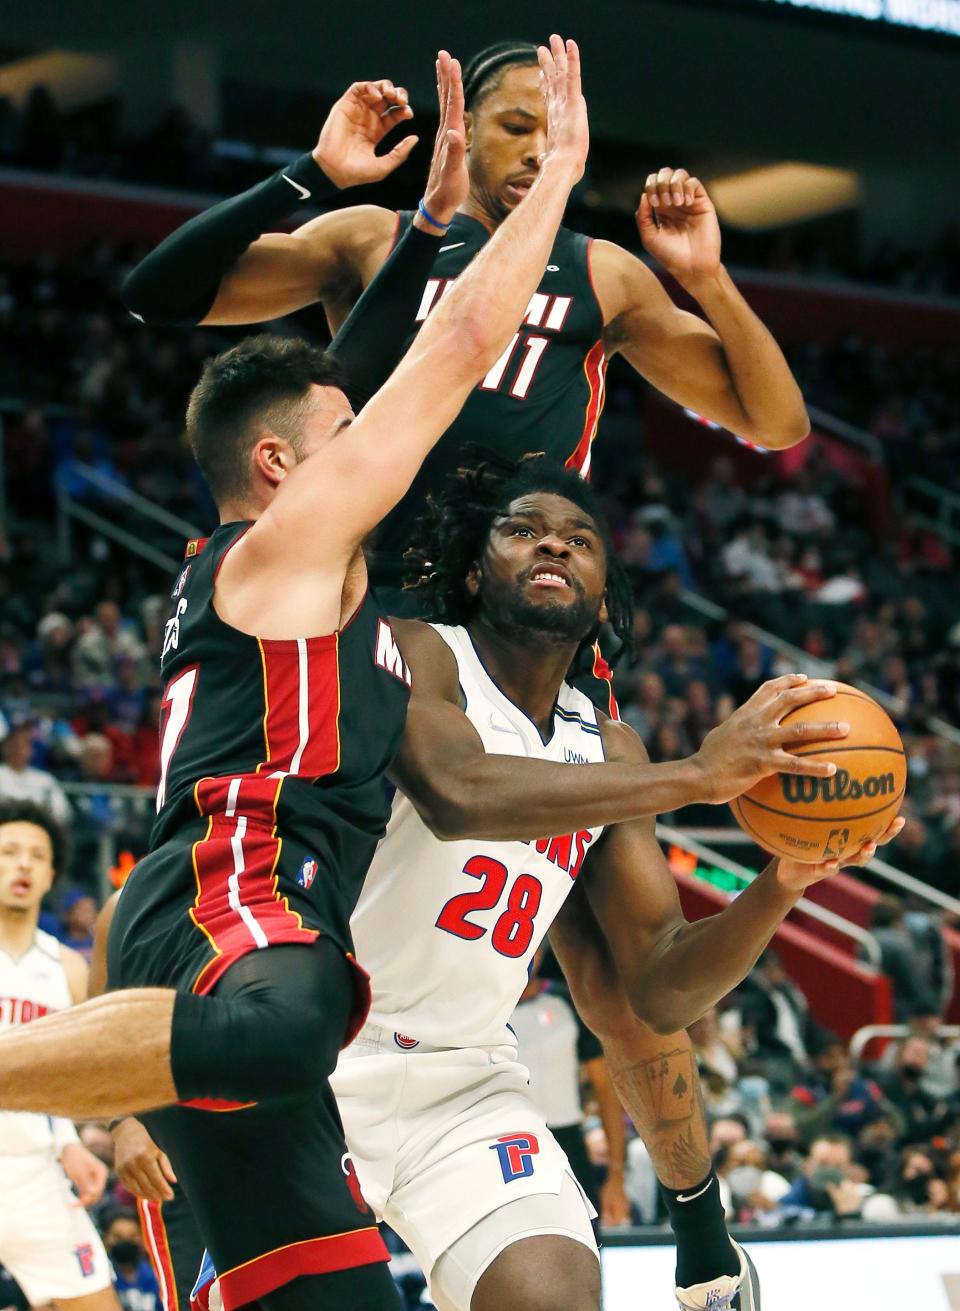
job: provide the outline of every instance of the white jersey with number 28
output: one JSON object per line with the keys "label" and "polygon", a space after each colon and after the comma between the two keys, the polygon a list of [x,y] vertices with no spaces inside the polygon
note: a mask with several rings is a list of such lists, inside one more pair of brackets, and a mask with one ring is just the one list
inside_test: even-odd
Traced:
{"label": "white jersey with number 28", "polygon": [[[603,830],[598,828],[532,841],[439,840],[429,831],[407,798],[397,792],[387,831],[377,850],[351,921],[358,961],[370,972],[373,987],[369,1022],[396,1033],[399,1048],[412,1048],[419,1042],[442,1047],[491,1046],[513,1041],[507,1023],[527,980],[531,960],[581,871],[584,858]],[[595,708],[586,695],[563,683],[555,708],[552,737],[544,743],[535,724],[506,697],[488,674],[465,628],[433,625],[456,657],[466,713],[488,753],[587,766],[604,761],[604,751]]]}

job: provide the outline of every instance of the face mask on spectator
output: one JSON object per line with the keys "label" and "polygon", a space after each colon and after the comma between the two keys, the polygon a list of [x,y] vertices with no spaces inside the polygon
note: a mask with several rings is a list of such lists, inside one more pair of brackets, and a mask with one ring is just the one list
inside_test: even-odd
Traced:
{"label": "face mask on spectator", "polygon": [[925,1072],[925,1066],[912,1065],[903,1065],[901,1068],[903,1076],[908,1079],[915,1080],[919,1080]]}
{"label": "face mask on spectator", "polygon": [[125,1267],[138,1266],[143,1257],[143,1250],[137,1242],[130,1240],[121,1240],[114,1243],[109,1250],[109,1255],[114,1264]]}
{"label": "face mask on spectator", "polygon": [[928,1201],[928,1187],[931,1176],[926,1172],[902,1181],[903,1192],[916,1204],[920,1205]]}
{"label": "face mask on spectator", "polygon": [[767,1140],[770,1151],[776,1155],[782,1155],[793,1151],[796,1147],[796,1140],[791,1138],[772,1138]]}
{"label": "face mask on spectator", "polygon": [[810,1177],[810,1195],[812,1204],[816,1210],[832,1210],[832,1202],[827,1185],[839,1185],[844,1177],[843,1171],[837,1167],[821,1165],[814,1170]]}
{"label": "face mask on spectator", "polygon": [[762,1172],[758,1167],[746,1165],[730,1170],[727,1176],[727,1180],[734,1195],[744,1199],[760,1189],[762,1182]]}

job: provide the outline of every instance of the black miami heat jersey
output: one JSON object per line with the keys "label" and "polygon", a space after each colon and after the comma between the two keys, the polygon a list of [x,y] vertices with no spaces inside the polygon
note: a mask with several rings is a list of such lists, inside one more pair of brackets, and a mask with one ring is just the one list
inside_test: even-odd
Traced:
{"label": "black miami heat jersey", "polygon": [[166,626],[161,667],[164,688],[160,738],[161,774],[150,854],[136,867],[117,907],[124,927],[127,982],[147,980],[207,992],[238,956],[267,945],[313,941],[320,931],[351,952],[349,920],[377,842],[390,815],[383,774],[400,744],[411,680],[389,626],[368,594],[348,624],[330,635],[278,641],[247,635],[221,621],[214,607],[214,579],[226,553],[250,525],[224,524],[205,542],[191,543],[173,592],[173,610]]}
{"label": "black miami heat jersey", "polygon": [[[374,578],[387,584],[399,581],[401,560],[428,492],[439,493],[448,474],[461,465],[464,446],[472,442],[514,460],[532,451],[543,451],[554,460],[589,476],[592,447],[604,401],[606,362],[603,345],[603,318],[590,276],[590,239],[561,227],[539,287],[531,299],[520,326],[502,354],[466,402],[460,414],[427,457],[409,493],[388,516],[377,533]],[[431,275],[423,289],[410,338],[489,238],[488,230],[475,219],[458,213],[440,244]],[[401,214],[402,229],[411,215]]]}

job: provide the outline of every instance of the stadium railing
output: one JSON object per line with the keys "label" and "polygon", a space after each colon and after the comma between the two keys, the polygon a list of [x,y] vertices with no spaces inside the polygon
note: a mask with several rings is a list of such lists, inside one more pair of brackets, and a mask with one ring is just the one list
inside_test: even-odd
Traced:
{"label": "stadium railing", "polygon": [[[894,1025],[867,1025],[857,1030],[852,1036],[849,1043],[849,1051],[852,1058],[859,1061],[869,1044],[877,1040],[902,1039],[911,1034],[911,1030],[907,1024],[898,1024]],[[938,1039],[949,1040],[960,1040],[960,1025],[944,1024],[936,1028],[935,1035]]]}

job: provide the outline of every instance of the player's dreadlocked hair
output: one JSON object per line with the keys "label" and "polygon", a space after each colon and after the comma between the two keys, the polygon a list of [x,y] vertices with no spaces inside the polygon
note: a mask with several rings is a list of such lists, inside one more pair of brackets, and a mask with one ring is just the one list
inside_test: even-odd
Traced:
{"label": "player's dreadlocked hair", "polygon": [[495,89],[499,85],[500,75],[508,68],[516,66],[529,66],[538,64],[537,46],[531,43],[516,41],[503,41],[489,46],[475,55],[463,70],[464,101],[466,110],[473,110],[485,94]]}
{"label": "player's dreadlocked hair", "polygon": [[[465,581],[473,565],[480,560],[492,525],[518,497],[537,492],[557,494],[579,506],[595,523],[606,555],[606,604],[611,627],[620,645],[614,661],[632,648],[633,594],[627,573],[615,554],[606,517],[596,493],[577,473],[534,453],[514,462],[475,447],[468,449],[468,455],[479,462],[472,468],[461,468],[449,478],[440,498],[429,497],[427,512],[417,523],[412,544],[404,555],[408,570],[407,588],[416,592],[420,615],[435,622],[456,625],[467,624],[478,602],[469,592]],[[597,633],[589,634],[580,651],[591,648]]]}

